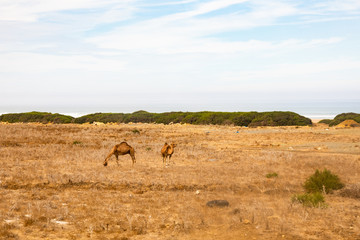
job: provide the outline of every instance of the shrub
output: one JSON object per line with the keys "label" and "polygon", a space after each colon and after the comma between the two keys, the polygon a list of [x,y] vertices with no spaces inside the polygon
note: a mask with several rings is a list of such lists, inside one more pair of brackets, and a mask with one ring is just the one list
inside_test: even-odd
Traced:
{"label": "shrub", "polygon": [[360,199],[360,184],[355,184],[353,185],[347,186],[346,188],[341,190],[340,192],[340,196],[344,197],[348,197],[358,199]]}
{"label": "shrub", "polygon": [[135,134],[140,134],[140,131],[138,129],[134,129],[131,131]]}
{"label": "shrub", "polygon": [[279,175],[275,172],[271,173],[266,174],[266,178],[274,178],[278,176]]}
{"label": "shrub", "polygon": [[142,123],[146,123],[153,122],[156,115],[155,113],[151,113],[141,110],[136,112],[135,112],[131,114],[126,114],[124,120],[125,123],[131,122],[138,123],[138,122]]}
{"label": "shrub", "polygon": [[337,125],[342,122],[346,120],[351,119],[359,123],[360,123],[360,114],[349,112],[351,113],[343,113],[336,116],[329,124],[329,126],[333,126]]}
{"label": "shrub", "polygon": [[319,192],[314,192],[316,193],[312,193],[298,194],[293,196],[292,198],[292,202],[298,202],[302,204],[307,207],[326,207],[324,196]]}
{"label": "shrub", "polygon": [[318,122],[321,123],[328,124],[328,125],[334,120],[328,119],[324,119]]}
{"label": "shrub", "polygon": [[18,235],[12,232],[11,231],[11,230],[16,227],[12,224],[0,224],[0,239],[20,239]]}
{"label": "shrub", "polygon": [[266,126],[301,126],[310,125],[313,123],[310,119],[295,113],[291,112],[282,112],[276,111],[274,112],[266,112],[258,113],[249,125],[249,127]]}
{"label": "shrub", "polygon": [[74,142],[73,140],[73,145],[78,145],[82,144],[82,142],[75,140]]}
{"label": "shrub", "polygon": [[327,193],[333,192],[331,191],[334,190],[340,189],[344,187],[344,184],[342,183],[337,175],[333,174],[328,170],[324,169],[322,172],[318,170],[311,176],[307,179],[304,185],[305,190],[309,193],[321,192],[325,191]]}
{"label": "shrub", "polygon": [[124,122],[125,116],[127,114],[119,113],[96,113],[92,114],[89,114],[75,119],[74,122],[76,123],[80,123],[80,124],[88,122],[90,123],[97,122],[109,123],[110,122],[117,122],[119,123]]}
{"label": "shrub", "polygon": [[34,112],[21,113],[17,113],[5,114],[1,115],[0,120],[0,121],[12,123],[21,122],[29,122],[48,123],[50,122],[55,123],[71,123],[74,119],[73,117],[65,115],[58,114],[58,113],[54,114],[46,112],[38,112],[32,111]]}
{"label": "shrub", "polygon": [[238,113],[236,113],[232,119],[235,125],[240,126],[248,126],[259,113],[255,112],[242,113],[240,112]]}

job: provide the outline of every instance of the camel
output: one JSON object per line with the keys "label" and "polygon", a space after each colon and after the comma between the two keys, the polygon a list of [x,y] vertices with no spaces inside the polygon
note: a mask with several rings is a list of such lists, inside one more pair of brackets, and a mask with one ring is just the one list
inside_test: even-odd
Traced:
{"label": "camel", "polygon": [[118,157],[120,155],[124,155],[128,154],[131,156],[132,160],[132,164],[136,163],[135,155],[135,151],[134,148],[129,145],[125,142],[121,142],[121,143],[114,146],[109,154],[106,158],[103,164],[105,166],[107,166],[109,158],[114,154],[116,158],[117,163],[119,166]]}
{"label": "camel", "polygon": [[176,148],[176,144],[173,143],[169,145],[170,144],[165,143],[161,150],[161,153],[163,157],[163,164],[166,164],[167,166],[166,160],[168,156],[169,160],[168,159],[169,163],[171,158],[174,151],[175,146]]}

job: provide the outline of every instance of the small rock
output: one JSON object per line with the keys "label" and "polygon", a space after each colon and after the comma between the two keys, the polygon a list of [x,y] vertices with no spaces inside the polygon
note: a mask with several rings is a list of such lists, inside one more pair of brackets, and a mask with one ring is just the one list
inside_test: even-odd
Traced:
{"label": "small rock", "polygon": [[55,223],[61,225],[68,225],[69,223],[70,222],[63,221],[59,221],[55,219],[53,219],[49,222]]}
{"label": "small rock", "polygon": [[245,224],[250,224],[250,220],[246,219],[245,218],[242,222]]}
{"label": "small rock", "polygon": [[198,190],[196,190],[195,194],[198,195],[200,194],[200,191]]}
{"label": "small rock", "polygon": [[18,220],[10,219],[4,219],[4,222],[8,224],[11,224],[16,222]]}
{"label": "small rock", "polygon": [[143,190],[139,189],[135,191],[134,190],[134,194],[143,194],[145,192]]}
{"label": "small rock", "polygon": [[229,206],[229,202],[226,200],[214,200],[207,202],[206,206],[207,205],[209,207],[227,207]]}

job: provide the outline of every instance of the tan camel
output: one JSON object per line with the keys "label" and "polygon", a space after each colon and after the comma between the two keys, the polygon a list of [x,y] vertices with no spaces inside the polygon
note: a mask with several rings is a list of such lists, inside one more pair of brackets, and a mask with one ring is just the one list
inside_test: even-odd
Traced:
{"label": "tan camel", "polygon": [[107,166],[109,158],[114,154],[116,158],[117,163],[119,166],[118,157],[120,155],[124,155],[128,154],[131,156],[133,165],[135,163],[136,163],[135,155],[135,151],[134,148],[129,145],[125,142],[121,142],[121,143],[114,146],[109,154],[106,158],[103,164],[105,166]]}
{"label": "tan camel", "polygon": [[170,144],[165,143],[161,150],[161,152],[163,159],[163,164],[166,164],[167,166],[166,160],[168,156],[169,160],[168,159],[169,163],[171,158],[174,151],[175,146],[176,148],[176,144],[173,143],[169,145]]}

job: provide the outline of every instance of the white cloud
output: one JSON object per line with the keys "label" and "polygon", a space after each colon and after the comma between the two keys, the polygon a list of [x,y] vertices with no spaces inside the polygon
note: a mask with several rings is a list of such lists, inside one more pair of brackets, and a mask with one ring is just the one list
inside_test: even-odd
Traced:
{"label": "white cloud", "polygon": [[194,10],[178,14],[173,15],[172,18],[175,19],[179,17],[184,18],[193,17],[199,15],[208,13],[221,9],[226,8],[232,5],[246,2],[249,0],[225,0],[217,1],[219,0],[214,0],[212,1],[206,2],[198,5]]}
{"label": "white cloud", "polygon": [[0,64],[1,66],[0,73],[7,73],[11,72],[34,73],[49,72],[59,70],[68,70],[91,71],[103,71],[118,72],[123,71],[124,67],[124,62],[96,57],[88,55],[80,55],[64,56],[43,54],[33,53],[9,53],[5,54],[2,54],[0,58]]}
{"label": "white cloud", "polygon": [[165,6],[178,5],[192,3],[198,1],[196,0],[181,0],[179,1],[174,0],[167,2],[163,1],[159,2],[159,1],[153,3],[149,3],[148,1],[145,2],[140,4],[140,6],[145,7],[151,6],[152,7],[161,6]]}
{"label": "white cloud", "polygon": [[[125,0],[120,2],[115,0],[104,0],[100,1],[96,0],[63,0],[59,1],[55,0],[2,0],[0,3],[0,21],[12,21],[33,22],[38,21],[40,17],[44,14],[52,12],[71,10],[99,8],[111,6],[119,7],[126,7],[130,5],[128,4],[134,1],[130,0]],[[115,10],[110,10],[110,13]]]}
{"label": "white cloud", "polygon": [[[88,38],[88,42],[96,44],[99,48],[119,49],[117,50],[161,54],[188,53],[223,53],[274,48],[274,44],[270,43],[266,41],[252,40],[241,42],[227,42],[217,38],[207,36],[230,31],[238,31],[259,26],[265,26],[274,24],[277,19],[284,16],[289,16],[298,12],[293,5],[287,3],[279,2],[236,0],[227,0],[225,1],[211,1],[197,5],[191,10],[148,20],[117,28],[107,33],[93,37]],[[197,16],[208,13],[234,5],[234,4],[250,4],[252,11],[241,14],[219,15],[203,18],[198,18]]]}
{"label": "white cloud", "polygon": [[313,9],[319,10],[322,12],[332,11],[333,12],[339,12],[344,11],[348,12],[359,11],[360,9],[360,1],[356,0],[340,0],[342,1],[336,0],[328,0],[324,1],[320,1],[314,4]]}
{"label": "white cloud", "polygon": [[237,52],[257,52],[266,50],[287,49],[297,49],[313,47],[329,44],[333,44],[341,42],[343,39],[338,37],[334,37],[326,39],[315,39],[309,40],[293,39],[285,40],[281,42],[275,42],[254,40],[242,41],[223,41],[213,38],[203,38],[180,35],[175,32],[171,32],[171,30],[154,34],[153,31],[138,31],[132,32],[131,33],[121,34],[114,33],[110,34],[105,37],[97,37],[89,39],[88,41],[96,44],[100,47],[125,51],[138,51],[156,54],[170,54],[193,53],[206,53],[233,54]]}

